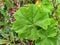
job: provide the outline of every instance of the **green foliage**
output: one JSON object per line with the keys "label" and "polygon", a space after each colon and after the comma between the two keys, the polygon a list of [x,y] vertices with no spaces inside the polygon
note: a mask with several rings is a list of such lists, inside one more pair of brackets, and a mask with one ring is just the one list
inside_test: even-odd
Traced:
{"label": "green foliage", "polygon": [[7,23],[9,22],[10,21],[10,17],[9,16],[8,11],[4,10],[4,8],[1,8],[0,11],[0,26],[9,27],[11,25]]}
{"label": "green foliage", "polygon": [[60,3],[60,0],[56,0],[57,3]]}
{"label": "green foliage", "polygon": [[[11,31],[11,21],[9,16],[8,10],[4,8],[7,8],[10,9],[11,7],[9,7],[10,6],[9,3],[7,3],[8,2],[8,0],[3,1],[6,2],[6,4],[2,5],[0,8],[0,45],[15,45],[15,43],[17,40],[19,40],[15,32],[14,31]],[[8,7],[5,7],[5,5]],[[14,42],[12,43],[12,42]],[[8,5],[7,5],[8,4]],[[9,6],[8,5],[9,5]]]}
{"label": "green foliage", "polygon": [[0,39],[0,44],[5,44],[9,42],[6,40]]}
{"label": "green foliage", "polygon": [[[1,30],[0,33],[0,45],[15,45],[16,43],[15,43],[18,39],[19,40],[16,33],[10,29],[5,29],[7,30]],[[18,43],[17,41],[17,45]]]}
{"label": "green foliage", "polygon": [[[31,4],[31,3],[35,3],[37,1],[35,0],[15,0],[17,1],[13,0],[1,0],[2,2],[2,6],[0,8],[0,45],[29,45],[26,43],[31,43],[28,41],[32,41],[33,44],[35,40],[35,45],[60,45],[60,28],[59,30],[60,26],[60,0],[43,0],[39,3],[41,3],[41,6],[39,7],[36,5]],[[15,14],[16,15],[12,15],[8,13],[12,8],[13,10],[18,8],[19,5],[22,5],[23,3],[24,7],[22,7],[19,9],[18,10]],[[10,25],[12,24],[11,21],[11,20],[10,15],[11,17],[14,16],[16,20],[13,24],[14,25]],[[57,20],[55,20],[53,15],[55,14],[55,17],[57,17]],[[11,26],[12,26],[12,30],[11,31]],[[15,11],[10,11],[13,12]],[[13,30],[15,31],[12,31]]]}
{"label": "green foliage", "polygon": [[[57,26],[58,22],[52,18],[51,19],[49,15],[52,11],[52,10],[48,8],[46,10],[45,6],[37,7],[37,6],[32,4],[31,6],[30,4],[30,6],[26,8],[27,7],[22,7],[16,12],[14,16],[16,20],[13,24],[13,27],[12,27],[16,33],[18,33],[20,39],[34,40],[37,41],[39,40],[39,43],[36,42],[36,45],[56,45],[56,41],[57,41],[56,37],[57,35],[57,31],[58,27]],[[42,9],[42,7],[43,7],[43,8]],[[49,10],[51,11],[48,11]],[[52,39],[53,39],[53,40],[52,41]]]}
{"label": "green foliage", "polygon": [[58,13],[57,13],[59,24],[60,22],[60,4],[58,7]]}
{"label": "green foliage", "polygon": [[8,10],[11,8],[12,8],[16,7],[14,5],[14,1],[12,0],[1,0],[6,3],[5,4],[5,5]]}

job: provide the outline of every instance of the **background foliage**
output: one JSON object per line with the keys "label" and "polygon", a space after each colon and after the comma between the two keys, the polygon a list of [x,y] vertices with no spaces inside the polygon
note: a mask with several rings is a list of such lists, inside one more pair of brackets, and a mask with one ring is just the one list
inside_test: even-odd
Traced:
{"label": "background foliage", "polygon": [[6,45],[60,45],[60,7],[59,9],[60,5],[60,0],[0,0],[0,44],[3,45],[3,44]]}

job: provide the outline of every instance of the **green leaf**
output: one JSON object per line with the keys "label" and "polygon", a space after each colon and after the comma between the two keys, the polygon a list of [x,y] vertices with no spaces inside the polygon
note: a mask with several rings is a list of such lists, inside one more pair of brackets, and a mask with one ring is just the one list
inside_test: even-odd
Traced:
{"label": "green leaf", "polygon": [[[21,7],[14,15],[14,16],[16,20],[13,24],[13,27],[12,27],[14,31],[18,33],[20,39],[25,39],[32,40],[36,40],[40,38],[43,39],[49,37],[55,37],[56,35],[56,31],[55,33],[56,29],[54,31],[54,27],[55,27],[57,23],[54,23],[54,26],[52,23],[56,21],[54,20],[50,18],[49,19],[49,14],[50,12],[49,11],[45,11],[45,9],[44,8],[46,7],[41,8],[42,7],[37,7],[37,6],[32,4],[31,6],[30,4],[30,6],[26,8],[27,7]],[[49,33],[49,31],[51,27],[51,31]],[[49,8],[48,10],[50,10]],[[52,33],[52,31],[53,31],[53,32]]]}
{"label": "green leaf", "polygon": [[0,21],[0,25],[4,25],[4,23]]}
{"label": "green leaf", "polygon": [[9,42],[7,40],[1,39],[0,40],[0,44],[7,44]]}
{"label": "green leaf", "polygon": [[41,42],[37,42],[36,45],[56,45],[57,44],[56,41],[57,43],[56,39],[52,38],[52,40],[47,38],[47,39],[42,40]]}
{"label": "green leaf", "polygon": [[60,3],[60,0],[56,0],[57,3]]}
{"label": "green leaf", "polygon": [[51,33],[47,36],[49,37],[53,37],[57,35],[56,31],[54,34],[54,31],[51,35]]}
{"label": "green leaf", "polygon": [[[40,37],[39,33],[40,32],[35,30],[37,29],[32,29],[29,36],[28,35],[28,39],[32,40],[36,40]],[[36,34],[35,35],[35,33],[36,33]]]}
{"label": "green leaf", "polygon": [[50,26],[50,19],[48,17],[47,19],[40,21],[36,22],[36,25],[40,25],[38,26],[43,27],[43,29],[47,30],[48,26],[49,24]]}

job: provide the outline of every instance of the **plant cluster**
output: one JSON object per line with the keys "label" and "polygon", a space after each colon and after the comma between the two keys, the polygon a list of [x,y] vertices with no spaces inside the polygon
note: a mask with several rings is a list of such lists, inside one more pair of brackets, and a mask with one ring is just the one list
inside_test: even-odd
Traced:
{"label": "plant cluster", "polygon": [[0,0],[0,45],[60,45],[60,0]]}
{"label": "plant cluster", "polygon": [[[28,44],[25,45],[56,45],[60,43],[57,43],[59,38],[58,39],[59,35],[59,31],[60,33],[59,29],[59,25],[58,27],[59,23],[59,19],[60,17],[59,12],[60,14],[59,9],[59,4],[60,6],[59,2],[60,4],[59,0],[42,0],[41,4],[42,3],[40,6],[32,4],[30,6],[26,7],[22,7],[16,12],[14,16],[16,20],[13,24],[13,27],[12,27],[16,33],[18,33],[19,38],[22,40],[24,40],[24,39],[28,41]],[[58,19],[58,17],[59,17],[59,18]]]}

